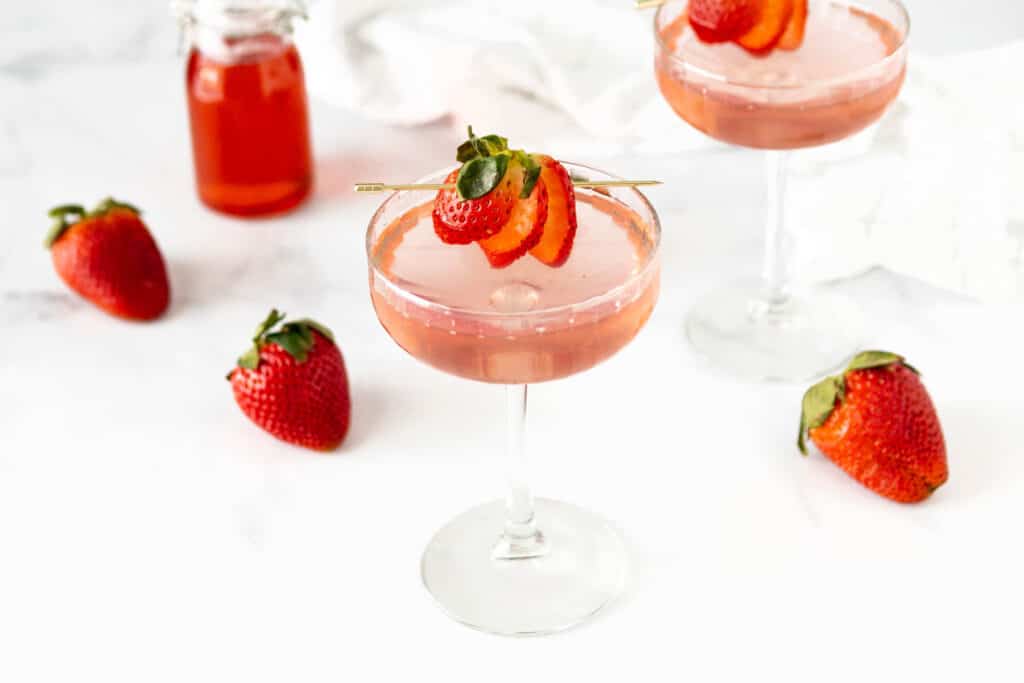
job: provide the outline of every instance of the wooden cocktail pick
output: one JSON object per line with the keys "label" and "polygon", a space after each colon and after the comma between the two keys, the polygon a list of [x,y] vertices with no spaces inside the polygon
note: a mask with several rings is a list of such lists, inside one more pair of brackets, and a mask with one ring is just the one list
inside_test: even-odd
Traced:
{"label": "wooden cocktail pick", "polygon": [[635,9],[641,10],[659,7],[664,4],[668,0],[635,0]]}
{"label": "wooden cocktail pick", "polygon": [[[377,182],[355,183],[354,190],[359,193],[373,193],[393,191],[414,191],[418,190],[429,191],[437,191],[445,189],[455,189],[455,184],[389,184]],[[660,185],[662,181],[652,180],[615,180],[595,181],[573,180],[573,186],[581,188],[627,187]]]}

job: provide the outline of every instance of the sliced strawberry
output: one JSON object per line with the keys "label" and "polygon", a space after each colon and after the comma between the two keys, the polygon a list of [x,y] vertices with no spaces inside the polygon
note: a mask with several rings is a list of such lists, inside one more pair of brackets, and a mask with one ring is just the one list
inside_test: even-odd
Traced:
{"label": "sliced strawberry", "polygon": [[532,157],[541,165],[540,182],[546,187],[548,195],[547,216],[539,243],[530,250],[531,255],[548,266],[555,267],[562,266],[570,255],[577,227],[575,195],[571,178],[563,165],[550,156],[536,154]]}
{"label": "sliced strawberry", "polygon": [[[476,199],[463,200],[456,189],[446,189],[439,191],[434,203],[433,218],[435,230],[442,241],[451,244],[467,244],[497,234],[508,221],[519,192],[513,187],[512,180],[507,173],[494,189],[485,195]],[[445,180],[445,184],[455,184],[460,170],[455,169]]]}
{"label": "sliced strawberry", "polygon": [[[498,233],[491,237],[478,241],[491,265],[496,268],[506,267],[522,256],[539,242],[542,236],[548,212],[548,193],[543,180],[539,179],[529,197],[518,199],[513,207],[510,218]],[[526,171],[517,160],[509,165],[506,178],[510,178],[517,198],[522,190],[526,179]]]}
{"label": "sliced strawberry", "polygon": [[689,22],[700,40],[708,43],[724,42],[738,39],[752,29],[759,21],[761,0],[691,0],[688,7]]}
{"label": "sliced strawberry", "polygon": [[787,27],[794,10],[794,0],[762,0],[760,16],[756,24],[735,41],[749,51],[756,53],[767,52],[776,46]]}
{"label": "sliced strawberry", "polygon": [[786,50],[794,50],[798,48],[802,45],[808,13],[808,0],[794,0],[794,8],[788,24],[785,30],[777,43],[776,47]]}

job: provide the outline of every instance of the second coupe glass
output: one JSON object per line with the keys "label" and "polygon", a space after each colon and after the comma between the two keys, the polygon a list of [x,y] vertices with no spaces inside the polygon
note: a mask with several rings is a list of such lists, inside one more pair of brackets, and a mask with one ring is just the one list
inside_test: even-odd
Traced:
{"label": "second coupe glass", "polygon": [[797,49],[756,56],[731,43],[701,43],[686,21],[687,0],[671,0],[660,7],[655,17],[657,82],[665,98],[683,120],[710,136],[730,144],[766,150],[765,254],[761,278],[743,279],[710,294],[693,307],[686,323],[687,336],[696,350],[720,368],[749,379],[795,381],[821,376],[848,359],[861,342],[860,315],[851,301],[821,292],[795,292],[791,288],[786,202],[789,150],[826,144],[850,136],[877,120],[896,97],[904,80],[909,16],[897,0],[865,0],[854,3],[826,0],[811,3],[803,44]]}

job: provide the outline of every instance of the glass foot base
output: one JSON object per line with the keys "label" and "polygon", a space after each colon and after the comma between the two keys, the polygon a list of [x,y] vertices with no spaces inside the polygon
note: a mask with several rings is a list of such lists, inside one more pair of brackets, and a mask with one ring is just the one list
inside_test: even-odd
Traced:
{"label": "glass foot base", "polygon": [[495,559],[493,554],[505,522],[505,503],[501,501],[484,504],[463,513],[438,532],[426,548],[422,561],[422,576],[425,585],[444,611],[459,622],[482,631],[505,635],[540,635],[567,629],[591,617],[621,592],[626,575],[627,555],[621,538],[605,521],[575,506],[546,499],[536,499],[535,518],[547,546],[544,556],[524,559]]}
{"label": "glass foot base", "polygon": [[863,319],[854,302],[838,295],[819,293],[807,297],[795,296],[778,306],[769,306],[759,301],[763,285],[757,280],[740,282],[715,292],[699,301],[689,314],[686,323],[686,332],[691,345],[717,368],[744,379],[778,381],[804,381],[816,378],[838,369],[860,348]]}

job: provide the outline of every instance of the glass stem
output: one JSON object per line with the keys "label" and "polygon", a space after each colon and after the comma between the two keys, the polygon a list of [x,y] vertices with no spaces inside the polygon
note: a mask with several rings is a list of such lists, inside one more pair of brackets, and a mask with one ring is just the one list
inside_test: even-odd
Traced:
{"label": "glass stem", "polygon": [[762,313],[780,309],[787,303],[789,296],[789,242],[787,238],[785,217],[789,151],[767,151],[765,167],[766,195],[765,208],[765,247],[763,269],[764,288],[761,305]]}
{"label": "glass stem", "polygon": [[527,461],[525,447],[525,436],[527,401],[527,385],[510,385],[506,387],[507,397],[507,451],[509,490],[506,502],[506,518],[504,530],[493,551],[495,559],[523,559],[542,556],[547,553],[547,543],[535,524],[533,499],[527,483]]}

